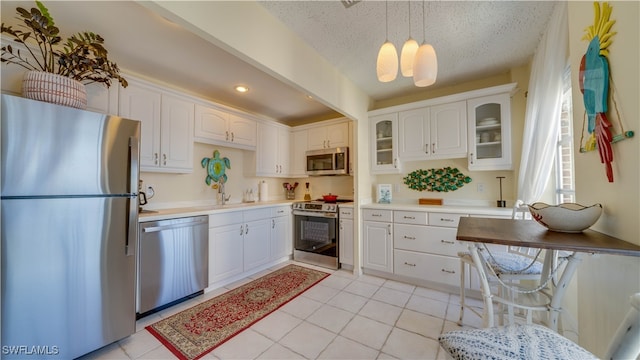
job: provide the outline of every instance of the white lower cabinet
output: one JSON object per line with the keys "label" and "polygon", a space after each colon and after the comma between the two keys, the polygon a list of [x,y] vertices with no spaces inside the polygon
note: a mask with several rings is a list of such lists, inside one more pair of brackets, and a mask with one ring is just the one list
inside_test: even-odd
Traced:
{"label": "white lower cabinet", "polygon": [[348,265],[353,266],[354,255],[353,220],[353,208],[339,206],[339,261],[343,265]]}
{"label": "white lower cabinet", "polygon": [[270,261],[270,251],[271,247],[270,240],[270,220],[271,212],[269,208],[264,208],[260,209],[243,211],[244,227],[244,239],[243,243],[244,247],[244,272],[253,268],[266,263]]}
{"label": "white lower cabinet", "polygon": [[394,273],[396,274],[459,287],[460,281],[460,261],[456,253],[465,250],[465,246],[455,240],[456,228],[448,228],[432,226],[394,224]]}
{"label": "white lower cabinet", "polygon": [[363,268],[392,273],[393,271],[393,234],[392,211],[384,210],[373,210],[365,209],[363,212],[364,225]]}
{"label": "white lower cabinet", "polygon": [[271,230],[270,229],[271,242],[271,260],[278,260],[284,257],[291,256],[293,247],[292,241],[291,206],[272,207]]}
{"label": "white lower cabinet", "polygon": [[291,231],[291,211],[289,205],[213,214],[209,216],[209,285],[219,284],[224,281],[236,277],[241,277],[256,269],[260,269],[284,258],[292,254]]}
{"label": "white lower cabinet", "polygon": [[[460,286],[460,271],[461,263],[457,253],[467,251],[467,245],[456,239],[457,226],[462,216],[510,217],[505,212],[505,216],[459,213],[402,210],[370,209],[365,207],[362,211],[363,217],[363,239],[364,247],[363,266],[364,270],[375,270],[377,275],[381,272],[402,278],[405,282],[409,278],[416,279],[416,285],[425,282],[441,284],[452,290]],[[475,272],[467,271],[465,281],[466,286],[476,290],[478,286]],[[491,251],[504,251],[503,247],[496,248]]]}
{"label": "white lower cabinet", "polygon": [[243,273],[243,240],[244,226],[241,212],[235,212],[231,213],[210,215],[209,220],[209,285],[216,283],[220,281]]}

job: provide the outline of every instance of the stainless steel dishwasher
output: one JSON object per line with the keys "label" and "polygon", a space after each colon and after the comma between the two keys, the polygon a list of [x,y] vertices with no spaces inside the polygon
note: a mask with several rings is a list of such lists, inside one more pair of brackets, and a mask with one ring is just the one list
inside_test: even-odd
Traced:
{"label": "stainless steel dishwasher", "polygon": [[208,285],[208,216],[198,216],[141,223],[139,244],[137,274],[137,319],[186,299],[202,293],[204,288]]}

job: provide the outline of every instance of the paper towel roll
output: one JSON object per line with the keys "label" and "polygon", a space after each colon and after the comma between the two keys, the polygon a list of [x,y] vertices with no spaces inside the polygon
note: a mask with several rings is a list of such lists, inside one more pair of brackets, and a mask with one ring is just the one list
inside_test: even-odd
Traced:
{"label": "paper towel roll", "polygon": [[259,183],[259,201],[263,202],[268,200],[268,190],[267,183],[264,181],[263,181]]}

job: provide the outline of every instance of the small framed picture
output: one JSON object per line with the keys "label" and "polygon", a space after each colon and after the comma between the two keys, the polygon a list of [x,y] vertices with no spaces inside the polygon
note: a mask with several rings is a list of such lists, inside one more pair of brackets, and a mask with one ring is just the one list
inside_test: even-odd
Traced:
{"label": "small framed picture", "polygon": [[392,195],[392,185],[390,184],[378,184],[377,191],[377,203],[391,203]]}

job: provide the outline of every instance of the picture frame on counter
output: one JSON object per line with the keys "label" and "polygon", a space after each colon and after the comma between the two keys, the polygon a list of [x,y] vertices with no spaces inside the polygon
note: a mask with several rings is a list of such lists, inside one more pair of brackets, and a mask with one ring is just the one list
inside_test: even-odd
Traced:
{"label": "picture frame on counter", "polygon": [[377,203],[387,204],[391,203],[392,197],[392,185],[390,184],[378,184],[377,189],[377,193],[376,200],[377,198]]}

